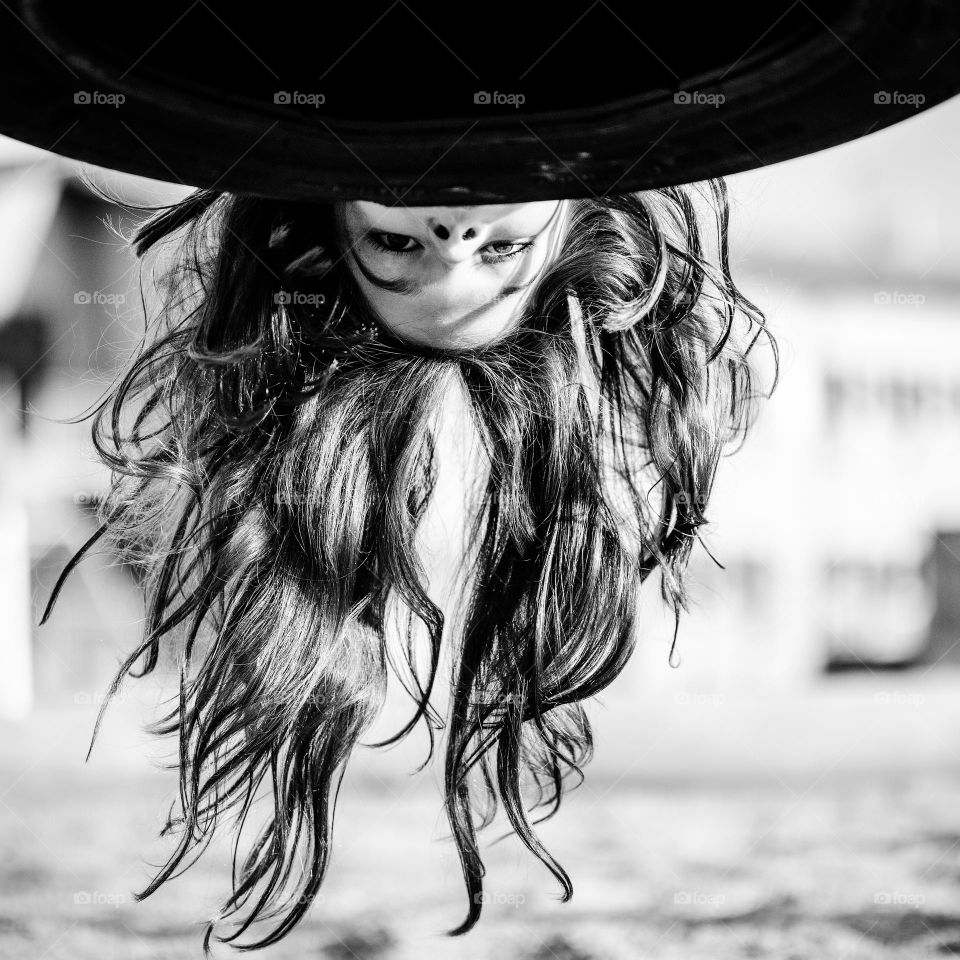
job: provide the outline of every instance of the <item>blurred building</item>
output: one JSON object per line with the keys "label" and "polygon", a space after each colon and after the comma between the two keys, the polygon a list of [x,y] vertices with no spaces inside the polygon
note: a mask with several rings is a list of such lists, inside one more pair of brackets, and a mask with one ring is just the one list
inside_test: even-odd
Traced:
{"label": "blurred building", "polygon": [[[92,457],[89,419],[66,423],[92,410],[143,329],[136,315],[137,281],[133,257],[103,224],[106,217],[117,223],[122,212],[95,197],[80,181],[74,164],[4,139],[0,144],[0,251],[4,267],[0,280],[0,365],[3,427],[0,472],[4,582],[0,716],[21,717],[33,707],[85,702],[136,639],[141,609],[132,580],[106,556],[93,554],[70,575],[50,621],[40,629],[37,625],[57,575],[70,557],[96,529],[89,510],[94,495],[105,489],[108,477]],[[123,177],[121,194],[132,201],[158,203],[174,191]]]}
{"label": "blurred building", "polygon": [[960,192],[955,187],[960,158],[960,104],[953,102],[863,139],[811,156],[731,177],[731,270],[740,286],[764,311],[781,347],[781,381],[743,449],[721,464],[704,541],[724,570],[698,545],[691,568],[696,611],[681,623],[677,647],[684,661],[680,671],[663,670],[673,625],[652,601],[637,661],[630,666],[624,696],[675,689],[759,691],[808,688],[835,670],[879,671],[960,660]]}
{"label": "blurred building", "polygon": [[799,286],[770,318],[783,349],[781,381],[745,448],[722,464],[716,484],[713,519],[703,540],[726,569],[721,569],[698,547],[693,567],[698,613],[682,631],[697,648],[688,659],[706,670],[722,669],[724,682],[736,685],[803,684],[830,668],[873,669],[960,658],[958,602],[960,507],[957,480],[960,450],[960,284],[928,283],[883,290],[855,282]]}

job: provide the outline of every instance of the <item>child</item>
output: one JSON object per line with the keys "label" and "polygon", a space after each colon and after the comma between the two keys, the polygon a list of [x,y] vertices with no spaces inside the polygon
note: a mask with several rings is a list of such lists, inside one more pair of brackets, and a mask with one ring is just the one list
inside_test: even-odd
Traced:
{"label": "child", "polygon": [[[60,576],[44,621],[69,570],[101,535],[141,572],[148,608],[145,639],[118,671],[111,694],[142,657],[139,676],[155,669],[163,643],[182,644],[180,702],[155,730],[178,735],[181,754],[180,843],[142,896],[157,890],[228,812],[245,815],[264,780],[274,806],[267,825],[248,853],[220,918],[247,911],[246,922],[279,912],[278,926],[255,946],[277,942],[303,916],[328,870],[335,793],[353,749],[379,713],[392,674],[415,700],[410,720],[384,744],[406,736],[420,721],[445,732],[443,798],[469,896],[468,915],[452,933],[467,932],[481,916],[483,871],[476,830],[491,823],[499,802],[520,839],[572,895],[571,878],[538,840],[529,810],[555,814],[570,776],[581,778],[593,744],[582,702],[614,681],[634,649],[638,591],[655,568],[677,618],[686,601],[683,576],[722,454],[752,423],[758,395],[751,354],[761,333],[777,355],[762,313],[736,287],[727,264],[727,188],[716,178],[703,184],[587,199],[465,207],[388,207],[369,202],[298,203],[202,189],[145,219],[132,239],[139,257],[165,247],[174,253],[159,283],[161,300],[133,365],[96,411],[92,436],[114,482],[99,507],[101,527]],[[416,655],[419,641],[428,649],[426,668]]]}

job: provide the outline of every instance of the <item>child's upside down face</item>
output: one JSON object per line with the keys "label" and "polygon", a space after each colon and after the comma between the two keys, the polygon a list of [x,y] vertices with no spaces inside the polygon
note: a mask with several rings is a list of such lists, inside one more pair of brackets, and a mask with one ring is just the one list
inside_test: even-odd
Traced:
{"label": "child's upside down face", "polygon": [[367,201],[348,202],[340,207],[340,220],[350,269],[363,294],[383,324],[405,339],[446,349],[477,346],[491,342],[509,331],[521,314],[523,304],[539,278],[558,252],[566,223],[567,203],[555,201],[457,207],[390,207]]}

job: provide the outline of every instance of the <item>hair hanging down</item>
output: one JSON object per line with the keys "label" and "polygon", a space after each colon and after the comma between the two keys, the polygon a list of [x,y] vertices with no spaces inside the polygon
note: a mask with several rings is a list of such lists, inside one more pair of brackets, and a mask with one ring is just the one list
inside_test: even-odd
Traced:
{"label": "hair hanging down", "polygon": [[[365,333],[371,315],[347,268],[335,207],[199,190],[177,204],[149,210],[132,238],[138,258],[154,248],[174,254],[158,274],[159,302],[132,364],[90,415],[96,453],[111,470],[111,490],[98,504],[99,529],[62,570],[41,622],[46,622],[66,576],[100,536],[137,571],[148,604],[143,642],[119,668],[103,707],[127,676],[151,673],[168,643],[180,669],[179,701],[150,731],[179,737],[180,792],[162,833],[180,833],[174,853],[138,899],[148,896],[207,847],[221,819],[233,814],[237,840],[265,780],[269,816],[240,863],[234,846],[233,891],[205,931],[205,953],[218,921],[233,919],[238,929],[217,940],[250,950],[280,941],[303,917],[327,874],[336,797],[347,761],[384,702],[389,664],[383,632],[388,596],[401,597],[427,633],[432,657],[421,677],[407,645],[417,708],[391,744],[425,720],[434,754],[434,730],[444,729],[444,803],[470,900],[466,918],[450,934],[468,932],[481,916],[484,871],[476,834],[502,809],[522,843],[553,873],[569,900],[572,880],[539,840],[533,826],[556,813],[571,775],[581,784],[594,744],[582,701],[607,687],[625,667],[635,644],[637,592],[654,568],[677,621],[690,608],[683,575],[706,508],[721,455],[753,423],[759,391],[749,354],[761,332],[777,350],[761,311],[740,292],[729,274],[725,182],[570,201],[570,230],[509,335],[482,347],[450,351]],[[449,639],[441,610],[427,595],[413,545],[435,478],[430,420],[449,374],[459,376],[489,467],[471,536],[477,550],[460,633]],[[440,662],[441,636],[452,643],[449,716],[441,724],[428,703]],[[236,943],[254,921],[276,920],[267,936],[252,943]]]}

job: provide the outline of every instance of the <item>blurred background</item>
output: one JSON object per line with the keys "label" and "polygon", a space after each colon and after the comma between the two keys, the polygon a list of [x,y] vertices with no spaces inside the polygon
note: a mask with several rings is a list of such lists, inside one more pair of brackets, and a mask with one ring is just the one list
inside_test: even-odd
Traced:
{"label": "blurred background", "polygon": [[[932,957],[960,954],[960,193],[960,100],[847,145],[730,178],[732,270],[742,290],[764,310],[781,347],[781,381],[744,448],[721,464],[710,523],[692,557],[693,611],[680,621],[677,667],[667,664],[674,622],[654,589],[643,599],[640,644],[626,673],[590,707],[597,747],[586,781],[540,829],[543,840],[574,880],[575,898],[564,906],[548,873],[512,837],[485,848],[488,896],[480,926],[464,939],[442,936],[465,915],[465,896],[433,769],[412,777],[427,742],[414,737],[393,751],[360,750],[340,792],[333,862],[323,893],[300,928],[264,957],[368,957],[677,958]],[[133,898],[174,847],[156,836],[177,790],[172,747],[143,734],[171,692],[169,675],[127,681],[108,712],[89,763],[84,761],[96,714],[118,663],[140,640],[143,611],[135,580],[106,554],[93,552],[70,576],[48,624],[36,626],[58,573],[95,529],[90,506],[108,479],[93,457],[88,420],[67,424],[99,400],[142,334],[136,261],[102,221],[126,218],[83,187],[74,163],[0,138],[0,749],[0,955],[20,958],[199,957],[203,923],[229,891],[229,845],[217,844],[188,872],[139,905]],[[129,199],[153,204],[182,196],[188,189],[86,169]]]}

